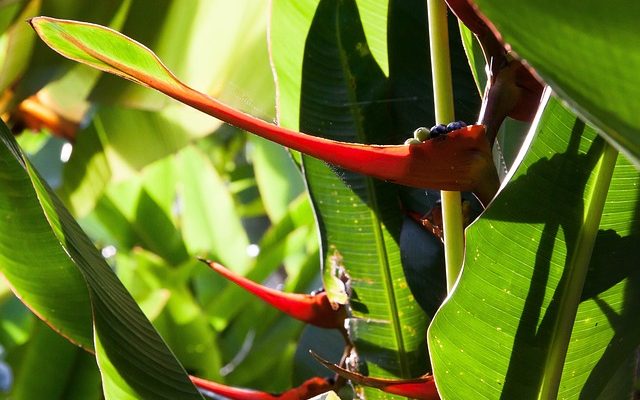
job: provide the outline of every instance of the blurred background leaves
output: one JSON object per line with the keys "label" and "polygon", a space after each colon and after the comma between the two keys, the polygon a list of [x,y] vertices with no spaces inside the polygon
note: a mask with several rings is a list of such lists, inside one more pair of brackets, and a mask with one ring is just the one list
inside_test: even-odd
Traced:
{"label": "blurred background leaves", "polygon": [[[189,373],[232,384],[280,392],[310,376],[292,373],[297,341],[303,325],[277,313],[209,271],[195,256],[212,258],[249,277],[286,290],[304,292],[319,288],[319,256],[314,222],[299,171],[284,149],[260,139],[248,139],[245,133],[146,89],[64,60],[35,39],[25,19],[38,15],[89,21],[113,27],[148,45],[186,82],[242,110],[268,120],[275,119],[274,87],[267,49],[267,2],[252,0],[233,2],[221,1],[131,0],[102,2],[17,0],[0,2],[0,113],[12,128],[25,152],[78,220]],[[37,393],[47,393],[47,398],[101,398],[100,381],[94,358],[65,341],[35,318],[3,283],[0,298],[0,344],[2,348],[2,397],[17,399],[41,398]],[[57,125],[42,123],[52,116]],[[313,334],[322,338],[324,330]]]}

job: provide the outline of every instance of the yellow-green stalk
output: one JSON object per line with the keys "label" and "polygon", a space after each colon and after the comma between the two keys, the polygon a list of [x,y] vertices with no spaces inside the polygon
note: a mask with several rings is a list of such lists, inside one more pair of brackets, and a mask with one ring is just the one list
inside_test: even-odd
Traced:
{"label": "yellow-green stalk", "polygon": [[[447,22],[447,7],[443,0],[428,0],[428,15],[431,57],[436,123],[446,124],[454,120],[453,90],[452,85]],[[442,204],[447,284],[448,292],[452,289],[461,270],[464,254],[463,224],[460,192],[441,191]]]}

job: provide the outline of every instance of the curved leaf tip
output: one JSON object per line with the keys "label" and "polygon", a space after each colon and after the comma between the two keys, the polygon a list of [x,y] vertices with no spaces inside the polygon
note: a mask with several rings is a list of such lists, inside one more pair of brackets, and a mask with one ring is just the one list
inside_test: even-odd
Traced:
{"label": "curved leaf tip", "polygon": [[63,56],[70,59],[149,87],[165,86],[172,87],[176,90],[184,86],[151,50],[142,44],[110,28],[90,23],[40,16],[29,19],[28,22],[43,41],[51,48]]}

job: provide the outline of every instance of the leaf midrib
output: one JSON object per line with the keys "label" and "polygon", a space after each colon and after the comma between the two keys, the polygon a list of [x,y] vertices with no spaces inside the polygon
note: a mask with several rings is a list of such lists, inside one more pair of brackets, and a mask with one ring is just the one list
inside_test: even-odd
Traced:
{"label": "leaf midrib", "polygon": [[[381,223],[378,217],[380,211],[373,178],[362,176],[366,183],[367,196],[371,203],[370,208],[372,231],[374,234],[376,247],[381,274],[383,278],[385,291],[387,295],[389,310],[390,322],[393,328],[394,337],[397,345],[397,350],[396,354],[401,376],[408,376],[409,372],[409,368],[404,354],[406,354],[405,345],[402,334],[401,324],[398,317],[398,306],[396,300],[390,268]],[[348,86],[349,90],[347,92],[350,100],[349,107],[354,118],[356,135],[357,139],[360,143],[367,143],[365,131],[363,124],[364,119],[360,112],[360,108],[356,106],[360,104],[353,89]],[[341,35],[340,22],[340,15],[341,9],[339,5],[334,20],[335,29],[340,46],[339,50],[341,55],[340,60],[344,76],[351,76],[352,74],[346,61],[347,57],[344,48]]]}

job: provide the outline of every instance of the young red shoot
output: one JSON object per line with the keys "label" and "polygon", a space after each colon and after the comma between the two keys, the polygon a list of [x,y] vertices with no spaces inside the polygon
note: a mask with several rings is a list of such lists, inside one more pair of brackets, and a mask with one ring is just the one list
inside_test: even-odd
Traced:
{"label": "young red shoot", "polygon": [[275,394],[249,389],[237,388],[199,378],[194,376],[190,376],[191,380],[196,387],[228,398],[234,400],[305,400],[334,389],[334,383],[329,379],[317,377],[310,378],[299,386],[288,390],[280,394]]}
{"label": "young red shoot", "polygon": [[333,305],[324,291],[313,295],[305,294],[287,293],[274,289],[263,286],[233,272],[221,265],[212,261],[200,259],[212,269],[227,279],[235,283],[244,289],[252,293],[277,309],[296,319],[315,326],[323,328],[344,330],[344,321],[346,317],[346,311],[344,306],[340,305]]}
{"label": "young red shoot", "polygon": [[421,377],[412,379],[388,379],[368,377],[358,373],[352,372],[337,365],[331,363],[323,359],[310,350],[311,355],[318,361],[326,367],[345,379],[348,379],[357,384],[364,386],[373,387],[388,393],[399,395],[418,400],[439,400],[440,398],[437,391],[434,380],[432,375],[425,375]]}
{"label": "young red shoot", "polygon": [[335,141],[306,134],[274,125],[239,111],[185,85],[161,62],[155,54],[141,44],[111,29],[92,24],[37,16],[29,21],[44,42],[63,56],[155,89],[169,96],[230,124],[270,140],[355,172],[411,187],[475,192],[485,205],[497,190],[498,181],[489,144],[485,136],[485,128],[480,125],[466,127],[450,133],[447,137],[412,145],[368,145]]}

